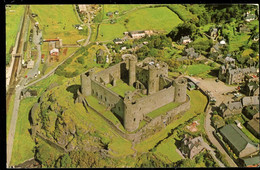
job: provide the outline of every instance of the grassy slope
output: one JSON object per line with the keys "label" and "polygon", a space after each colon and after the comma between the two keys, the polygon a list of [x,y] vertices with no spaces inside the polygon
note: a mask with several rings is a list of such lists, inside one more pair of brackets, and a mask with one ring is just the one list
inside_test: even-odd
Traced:
{"label": "grassy slope", "polygon": [[80,24],[74,11],[73,10],[73,6],[71,5],[31,5],[31,10],[39,16],[35,18],[39,23],[40,29],[43,29],[43,38],[54,38],[58,37],[61,38],[64,44],[75,44],[77,40],[81,39],[86,38],[86,36],[80,35],[78,30],[77,29],[73,27],[73,25],[78,24]]}
{"label": "grassy slope", "polygon": [[37,98],[33,97],[23,99],[20,104],[19,111],[16,128],[15,136],[14,141],[12,154],[11,165],[16,165],[23,162],[28,159],[34,157],[33,149],[35,145],[33,140],[32,139],[28,130],[30,129],[30,124],[28,119],[29,115],[28,113],[35,102],[37,102]]}
{"label": "grassy slope", "polygon": [[[117,23],[113,24],[107,24],[109,23],[102,24],[100,25],[98,39],[97,37],[97,41],[103,41],[112,40],[115,38],[119,37],[123,37],[123,32],[127,31],[140,30],[152,29],[153,30],[163,30],[167,32],[169,32],[172,28],[176,26],[180,23],[182,22],[175,13],[169,10],[169,9],[165,7],[162,7],[158,8],[150,8],[140,9],[134,12],[126,14],[117,20]],[[125,26],[128,28],[125,28],[124,23],[125,19],[129,19],[129,23]]]}
{"label": "grassy slope", "polygon": [[154,118],[160,115],[165,113],[170,110],[171,110],[179,105],[179,103],[176,103],[172,102],[159,108],[147,114],[147,116],[152,117],[150,118]]}
{"label": "grassy slope", "polygon": [[167,136],[171,129],[172,129],[183,123],[195,115],[195,113],[203,112],[207,102],[207,98],[199,91],[198,90],[194,90],[192,91],[187,91],[187,92],[191,99],[191,106],[190,110],[185,113],[181,118],[175,121],[174,121],[165,128],[164,130],[157,133],[152,136],[144,141],[136,145],[136,149],[140,152],[146,152],[150,149],[151,149],[155,146],[157,142],[163,139]]}
{"label": "grassy slope", "polygon": [[[18,30],[20,25],[21,17],[23,16],[24,10],[24,5],[12,5],[10,9],[9,7],[6,11],[6,64],[8,64],[10,60],[11,56],[12,55],[8,55],[9,53],[10,48],[15,45],[15,41]],[[10,12],[10,10],[14,10],[14,12]]]}

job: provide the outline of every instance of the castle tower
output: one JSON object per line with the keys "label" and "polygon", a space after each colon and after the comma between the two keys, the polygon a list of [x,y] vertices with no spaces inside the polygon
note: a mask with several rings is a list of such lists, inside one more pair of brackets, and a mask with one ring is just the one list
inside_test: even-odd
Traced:
{"label": "castle tower", "polygon": [[94,71],[93,69],[89,70],[88,72],[81,74],[81,91],[84,96],[88,96],[91,95],[91,78],[93,77]]}
{"label": "castle tower", "polygon": [[186,94],[187,84],[187,80],[185,78],[181,77],[178,78],[173,81],[174,88],[175,86],[175,100],[173,101],[178,102],[185,102],[186,100]]}
{"label": "castle tower", "polygon": [[159,91],[159,79],[158,72],[157,68],[153,65],[149,65],[148,69],[149,73],[148,82],[148,95],[155,93],[155,92]]}
{"label": "castle tower", "polygon": [[133,86],[133,85],[136,80],[136,68],[137,58],[135,56],[131,55],[128,60],[129,60],[129,86]]}
{"label": "castle tower", "polygon": [[141,118],[134,106],[134,104],[132,102],[132,97],[131,92],[127,92],[125,95],[124,102],[124,127],[127,131],[132,132],[138,129]]}

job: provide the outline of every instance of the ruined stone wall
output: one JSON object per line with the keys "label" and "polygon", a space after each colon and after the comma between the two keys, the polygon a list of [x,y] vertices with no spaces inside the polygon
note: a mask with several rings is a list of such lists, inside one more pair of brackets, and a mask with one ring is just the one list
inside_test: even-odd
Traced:
{"label": "ruined stone wall", "polygon": [[111,79],[111,75],[115,80],[115,81],[119,79],[120,79],[120,64],[122,63],[119,63],[106,69],[97,73],[95,76],[97,81],[101,82],[100,81],[100,78],[102,78],[102,79],[106,84],[109,83],[110,83]]}
{"label": "ruined stone wall", "polygon": [[91,83],[91,95],[95,97],[107,107],[110,107],[112,112],[118,115],[123,115],[124,109],[123,111],[124,103],[123,105],[123,100],[119,95],[108,88],[106,87],[102,84],[94,80],[92,80]]}
{"label": "ruined stone wall", "polygon": [[148,90],[148,84],[149,74],[148,70],[143,69],[142,67],[136,66],[136,80],[140,81]]}
{"label": "ruined stone wall", "polygon": [[166,126],[170,124],[173,120],[177,119],[176,116],[177,115],[190,109],[190,99],[188,95],[187,95],[186,99],[187,99],[186,101],[177,107],[169,111],[164,114],[153,119],[137,132],[132,134],[125,134],[125,138],[126,138],[136,143],[137,143],[143,140],[157,132],[161,130]]}
{"label": "ruined stone wall", "polygon": [[170,86],[171,84],[172,86],[172,80],[170,78],[164,77],[159,77],[159,90],[161,90]]}

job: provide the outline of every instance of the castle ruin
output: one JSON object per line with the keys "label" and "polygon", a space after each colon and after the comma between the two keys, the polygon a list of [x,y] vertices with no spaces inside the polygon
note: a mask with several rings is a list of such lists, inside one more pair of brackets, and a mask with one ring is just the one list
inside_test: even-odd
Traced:
{"label": "castle ruin", "polygon": [[[142,61],[138,63],[136,56],[129,54],[122,55],[123,61],[102,71],[96,73],[94,69],[92,69],[81,75],[81,91],[83,96],[94,96],[99,102],[105,106],[118,117],[121,117],[124,128],[129,132],[133,132],[138,129],[140,122],[145,119],[146,115],[147,114],[163,106],[172,102],[183,103],[189,100],[189,99],[186,93],[187,81],[185,78],[180,77],[176,79],[172,79],[168,77],[168,65],[165,63],[152,58],[146,58]],[[125,91],[124,96],[113,91],[107,86],[113,87],[117,86],[117,81],[122,81],[131,87],[135,87],[133,91]],[[189,107],[185,107],[183,111]],[[167,119],[171,119],[168,115]],[[168,122],[170,120],[162,120]]]}

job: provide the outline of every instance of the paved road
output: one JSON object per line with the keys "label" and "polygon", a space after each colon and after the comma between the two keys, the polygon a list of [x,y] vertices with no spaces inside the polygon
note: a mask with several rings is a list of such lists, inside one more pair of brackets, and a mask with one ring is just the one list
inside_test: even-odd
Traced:
{"label": "paved road", "polygon": [[211,117],[210,113],[212,112],[211,108],[207,111],[206,115],[205,124],[204,123],[206,134],[207,132],[207,135],[212,144],[216,146],[219,151],[225,155],[226,159],[229,163],[231,167],[237,167],[236,163],[234,162],[226,152],[224,149],[217,140],[213,134],[213,131],[216,130],[212,127],[210,123],[211,123],[210,117]]}

